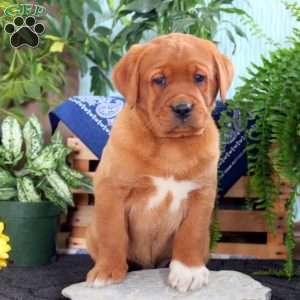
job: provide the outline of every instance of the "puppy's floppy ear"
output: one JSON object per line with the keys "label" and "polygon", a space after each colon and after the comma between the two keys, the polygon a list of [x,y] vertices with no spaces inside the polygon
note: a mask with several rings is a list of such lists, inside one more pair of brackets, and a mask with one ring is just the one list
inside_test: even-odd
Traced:
{"label": "puppy's floppy ear", "polygon": [[217,79],[219,87],[221,99],[224,103],[226,96],[226,94],[232,82],[234,74],[234,69],[233,65],[229,59],[221,53],[216,53],[215,58],[217,69]]}
{"label": "puppy's floppy ear", "polygon": [[143,52],[144,46],[140,45],[133,45],[129,50],[120,60],[116,65],[113,70],[112,76],[113,82],[116,87],[121,94],[125,97],[127,102],[131,108],[135,106],[138,97],[139,91],[138,92],[139,84],[139,67],[141,59]]}

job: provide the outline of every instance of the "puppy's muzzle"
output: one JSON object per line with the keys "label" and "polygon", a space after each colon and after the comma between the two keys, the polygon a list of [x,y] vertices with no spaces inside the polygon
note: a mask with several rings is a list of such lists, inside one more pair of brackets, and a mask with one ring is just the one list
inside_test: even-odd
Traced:
{"label": "puppy's muzzle", "polygon": [[193,107],[191,103],[185,102],[181,102],[176,104],[172,106],[171,107],[171,108],[177,118],[181,120],[185,120],[186,119],[191,115]]}

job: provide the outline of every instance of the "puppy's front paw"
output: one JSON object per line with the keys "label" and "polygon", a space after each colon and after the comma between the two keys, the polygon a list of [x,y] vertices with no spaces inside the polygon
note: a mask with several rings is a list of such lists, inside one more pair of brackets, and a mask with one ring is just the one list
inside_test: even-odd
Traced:
{"label": "puppy's front paw", "polygon": [[89,272],[87,275],[86,284],[89,287],[101,287],[122,281],[126,275],[127,271],[127,265],[121,265],[115,266],[111,265],[111,266],[100,264],[96,264]]}
{"label": "puppy's front paw", "polygon": [[170,267],[170,271],[168,279],[170,285],[174,288],[181,292],[185,292],[189,290],[194,290],[199,289],[203,286],[208,284],[209,271],[204,265],[197,267],[189,267],[177,260],[172,260]]}

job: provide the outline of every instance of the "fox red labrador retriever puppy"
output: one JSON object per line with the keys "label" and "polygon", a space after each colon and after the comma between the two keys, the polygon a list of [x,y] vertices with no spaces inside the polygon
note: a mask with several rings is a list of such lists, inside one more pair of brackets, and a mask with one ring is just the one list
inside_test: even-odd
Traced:
{"label": "fox red labrador retriever puppy", "polygon": [[230,61],[220,53],[212,42],[186,34],[172,33],[155,39],[143,45],[134,45],[118,63],[113,71],[113,80],[116,87],[126,99],[126,104],[115,120],[108,143],[105,148],[94,179],[95,197],[94,215],[87,233],[87,246],[95,264],[87,276],[87,282],[95,287],[121,281],[125,276],[130,261],[148,268],[159,266],[165,261],[170,260],[169,284],[180,291],[199,289],[208,282],[209,272],[205,265],[209,255],[209,227],[217,189],[217,166],[219,158],[219,134],[211,115],[218,91],[223,101],[233,78],[233,67]]}

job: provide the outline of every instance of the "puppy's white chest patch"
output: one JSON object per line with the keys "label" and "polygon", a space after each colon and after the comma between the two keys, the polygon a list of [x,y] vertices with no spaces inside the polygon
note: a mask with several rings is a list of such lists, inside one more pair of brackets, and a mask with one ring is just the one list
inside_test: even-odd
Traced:
{"label": "puppy's white chest patch", "polygon": [[169,192],[171,194],[172,198],[170,207],[170,211],[173,212],[177,210],[185,199],[187,199],[188,193],[194,190],[198,187],[197,183],[193,181],[181,180],[177,180],[172,177],[166,177],[168,178],[160,177],[151,177],[156,190],[155,194],[149,199],[148,205],[148,209],[154,208],[160,205],[166,198]]}

